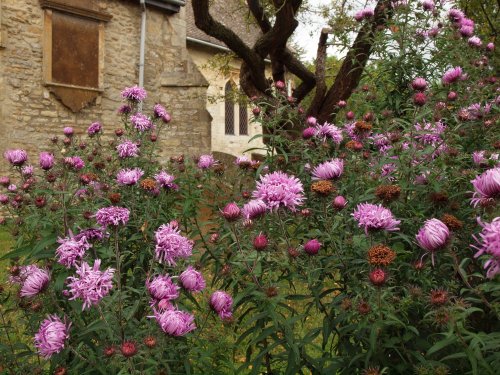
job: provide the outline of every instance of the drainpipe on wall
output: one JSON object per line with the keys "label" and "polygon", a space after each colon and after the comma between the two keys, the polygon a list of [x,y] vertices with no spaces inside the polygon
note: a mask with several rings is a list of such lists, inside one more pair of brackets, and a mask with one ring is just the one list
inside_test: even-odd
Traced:
{"label": "drainpipe on wall", "polygon": [[140,45],[140,49],[139,72],[139,87],[144,87],[144,75],[145,55],[145,51],[146,29],[146,5],[145,0],[140,0],[142,11],[141,28]]}

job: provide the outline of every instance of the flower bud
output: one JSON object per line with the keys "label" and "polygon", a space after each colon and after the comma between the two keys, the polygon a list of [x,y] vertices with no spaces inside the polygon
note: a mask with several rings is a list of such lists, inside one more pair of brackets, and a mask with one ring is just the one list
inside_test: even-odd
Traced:
{"label": "flower bud", "polygon": [[137,348],[135,343],[131,341],[124,341],[121,346],[121,351],[124,356],[128,358],[134,356],[137,352]]}
{"label": "flower bud", "polygon": [[340,196],[335,197],[333,201],[333,205],[335,209],[340,210],[341,210],[346,206],[347,202],[345,198],[343,196],[339,195]]}
{"label": "flower bud", "polygon": [[307,254],[311,255],[315,255],[319,252],[321,245],[321,244],[317,239],[313,239],[306,242],[306,244],[304,246],[304,250]]}
{"label": "flower bud", "polygon": [[261,233],[255,237],[253,241],[253,245],[254,247],[257,251],[261,251],[265,249],[267,247],[268,243],[267,237],[263,234]]}
{"label": "flower bud", "polygon": [[426,104],[427,98],[425,94],[421,92],[419,92],[414,95],[413,100],[414,104],[418,106],[422,106]]}
{"label": "flower bud", "polygon": [[376,269],[371,271],[369,275],[369,278],[373,285],[378,286],[382,286],[386,281],[387,275],[385,271],[382,269],[378,268]]}
{"label": "flower bud", "polygon": [[241,211],[237,204],[235,202],[231,202],[226,205],[222,211],[222,215],[226,220],[230,221],[234,221],[238,219],[240,217]]}
{"label": "flower bud", "polygon": [[447,98],[450,101],[454,101],[456,100],[458,96],[456,92],[452,91],[448,93]]}
{"label": "flower bud", "polygon": [[352,120],[356,117],[355,116],[354,112],[350,111],[346,113],[346,119],[348,120]]}

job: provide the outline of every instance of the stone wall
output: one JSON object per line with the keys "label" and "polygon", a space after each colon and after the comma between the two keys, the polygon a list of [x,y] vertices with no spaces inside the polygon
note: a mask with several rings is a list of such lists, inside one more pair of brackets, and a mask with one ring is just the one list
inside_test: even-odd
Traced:
{"label": "stone wall", "polygon": [[[115,110],[121,105],[120,91],[125,87],[137,84],[141,12],[138,2],[128,2],[117,0],[96,0],[101,11],[111,14],[112,18],[104,27],[104,56],[102,70],[102,91],[93,104],[76,113],[69,110],[44,86],[43,73],[43,52],[44,12],[38,0],[0,0],[0,33],[2,37],[0,41],[0,153],[9,148],[26,148],[32,161],[36,163],[38,152],[48,146],[49,135],[61,134],[63,126],[73,126],[77,133],[83,133],[91,122],[98,121],[104,124],[105,133],[110,134],[121,124]],[[207,88],[208,84],[191,59],[186,48],[184,9],[178,14],[170,15],[158,10],[148,9],[145,78],[145,87],[149,94],[145,107],[146,112],[157,102],[162,103],[172,114],[172,131],[161,145],[161,151],[166,156],[179,153],[197,154],[210,151],[210,116],[206,109]],[[1,162],[0,173],[5,171],[6,163]]]}

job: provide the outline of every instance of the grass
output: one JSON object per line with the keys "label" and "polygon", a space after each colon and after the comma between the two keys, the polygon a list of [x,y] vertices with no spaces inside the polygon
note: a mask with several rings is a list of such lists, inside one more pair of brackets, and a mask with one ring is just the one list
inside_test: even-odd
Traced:
{"label": "grass", "polygon": [[[13,245],[14,241],[11,235],[8,231],[6,227],[0,227],[0,257],[6,254],[10,250],[12,245]],[[6,279],[7,269],[8,263],[9,265],[9,260],[0,261],[0,283],[3,283]]]}

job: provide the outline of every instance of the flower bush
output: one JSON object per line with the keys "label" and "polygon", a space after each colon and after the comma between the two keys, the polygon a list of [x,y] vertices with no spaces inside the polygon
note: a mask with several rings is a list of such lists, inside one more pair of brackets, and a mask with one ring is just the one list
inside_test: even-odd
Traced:
{"label": "flower bush", "polygon": [[[337,124],[320,123],[287,99],[283,82],[276,83],[273,100],[253,99],[255,119],[268,130],[264,136],[267,144],[260,162],[241,155],[228,167],[209,154],[190,159],[181,154],[162,161],[158,155],[161,135],[172,118],[163,106],[155,104],[151,117],[139,111],[148,94],[139,87],[126,88],[121,95],[126,103],[118,110],[124,125],[109,135],[107,127],[93,122],[84,136],[69,128],[51,140],[51,149],[40,153],[38,166],[24,150],[7,150],[5,156],[13,175],[0,178],[3,189],[0,199],[6,214],[2,222],[17,240],[12,250],[3,257],[11,261],[9,279],[3,284],[1,364],[15,373],[44,370],[50,373],[133,373],[402,374],[494,374],[499,363],[500,265],[500,191],[498,85],[490,63],[494,46],[469,40],[475,27],[458,9],[444,10],[433,1],[415,2],[393,2],[395,15],[391,25],[377,36],[386,42],[355,95],[338,105]],[[368,8],[353,16],[360,23],[374,14]]]}

